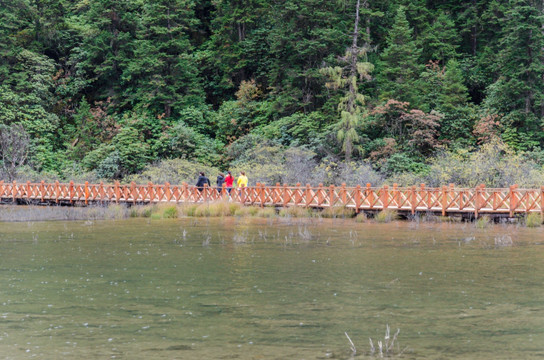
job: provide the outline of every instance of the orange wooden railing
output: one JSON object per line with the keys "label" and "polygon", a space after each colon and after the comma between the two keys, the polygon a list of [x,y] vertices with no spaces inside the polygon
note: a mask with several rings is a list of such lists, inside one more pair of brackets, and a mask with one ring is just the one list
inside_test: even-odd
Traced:
{"label": "orange wooden railing", "polygon": [[288,207],[292,206],[324,208],[338,206],[352,208],[357,211],[389,209],[414,213],[424,211],[439,212],[443,215],[450,213],[473,213],[477,217],[481,214],[509,214],[510,218],[516,213],[540,212],[544,217],[544,186],[539,189],[520,189],[515,185],[505,188],[487,188],[483,185],[473,188],[457,188],[452,184],[438,188],[430,188],[422,184],[418,187],[399,187],[395,185],[376,188],[368,184],[364,187],[328,186],[292,186],[284,185],[266,186],[262,184],[245,188],[233,188],[229,195],[226,188],[218,189],[206,186],[201,191],[196,187],[185,183],[181,185],[157,184],[137,185],[133,183],[122,186],[118,181],[113,184],[65,183],[30,183],[5,183],[0,180],[0,200],[51,202],[73,203],[78,202],[86,204],[90,202],[139,203],[159,203],[164,202],[187,203],[209,202],[224,199],[245,204]]}

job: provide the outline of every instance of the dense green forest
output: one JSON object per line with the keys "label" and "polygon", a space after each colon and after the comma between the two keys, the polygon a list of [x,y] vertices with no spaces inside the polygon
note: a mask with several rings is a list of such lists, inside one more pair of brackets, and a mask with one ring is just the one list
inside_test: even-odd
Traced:
{"label": "dense green forest", "polygon": [[532,187],[543,183],[544,155],[544,0],[525,0],[295,0],[0,0],[0,145],[3,179],[91,179],[121,179],[125,181],[193,181],[196,171],[246,170],[251,182],[374,183],[384,182],[476,185],[482,181],[493,187],[518,182]]}

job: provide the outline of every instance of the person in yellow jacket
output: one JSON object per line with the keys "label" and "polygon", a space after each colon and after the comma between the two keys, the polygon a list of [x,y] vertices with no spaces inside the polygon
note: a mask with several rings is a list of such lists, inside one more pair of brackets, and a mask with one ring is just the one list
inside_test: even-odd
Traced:
{"label": "person in yellow jacket", "polygon": [[244,171],[240,172],[240,175],[237,180],[237,186],[240,188],[249,186],[248,185],[248,179]]}

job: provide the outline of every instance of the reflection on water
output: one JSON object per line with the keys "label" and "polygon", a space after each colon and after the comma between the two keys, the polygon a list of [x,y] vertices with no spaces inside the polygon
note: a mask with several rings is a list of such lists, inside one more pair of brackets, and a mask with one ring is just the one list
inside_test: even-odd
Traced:
{"label": "reflection on water", "polygon": [[544,271],[544,230],[508,226],[494,226],[479,230],[472,224],[418,224],[406,222],[387,224],[360,224],[350,221],[305,220],[191,219],[149,221],[141,219],[115,221],[0,223],[0,357],[11,359],[41,358],[206,359],[291,359],[350,358],[351,352],[346,331],[357,348],[357,358],[369,358],[369,338],[382,341],[387,323],[393,333],[400,328],[396,353],[402,352],[401,358],[438,359],[540,358],[544,356],[544,290],[542,278]]}

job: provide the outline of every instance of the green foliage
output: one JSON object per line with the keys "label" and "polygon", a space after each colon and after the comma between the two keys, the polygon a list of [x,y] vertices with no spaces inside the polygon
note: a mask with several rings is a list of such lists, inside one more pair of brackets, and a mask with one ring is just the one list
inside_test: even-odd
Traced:
{"label": "green foliage", "polygon": [[169,159],[167,160],[163,160],[156,164],[151,165],[147,165],[145,169],[139,174],[133,175],[126,177],[126,181],[134,181],[137,183],[145,183],[149,182],[158,183],[163,183],[168,182],[172,184],[181,184],[185,182],[189,184],[195,184],[198,177],[198,173],[202,171],[209,176],[212,182],[214,176],[220,172],[217,168],[190,161],[185,159]]}
{"label": "green foliage", "polygon": [[166,130],[160,138],[156,140],[153,146],[154,157],[159,158],[183,158],[190,159],[209,164],[217,164],[220,162],[223,145],[217,140],[212,139],[196,131],[195,129],[188,126],[184,122],[179,122]]}
{"label": "green foliage", "polygon": [[457,57],[457,51],[459,41],[459,37],[455,28],[455,24],[450,15],[439,10],[436,17],[431,23],[419,39],[422,45],[423,51],[422,55],[423,59],[423,63],[434,60],[444,65],[449,60]]}
{"label": "green foliage", "polygon": [[424,171],[427,167],[423,164],[415,161],[403,153],[397,153],[392,155],[387,161],[385,165],[385,171],[390,175],[409,172],[418,173]]}
{"label": "green foliage", "polygon": [[[105,178],[193,182],[199,169],[215,175],[220,169],[246,170],[253,182],[383,183],[386,175],[401,181],[473,183],[506,184],[512,181],[538,187],[543,163],[539,152],[544,146],[544,32],[544,13],[540,2],[524,0],[496,1],[487,0],[463,1],[388,0],[355,2],[306,0],[264,1],[125,0],[121,1],[11,0],[0,5],[0,125],[23,128],[29,136],[28,157],[3,177],[36,179]],[[501,140],[500,150],[492,151],[497,138]]]}

